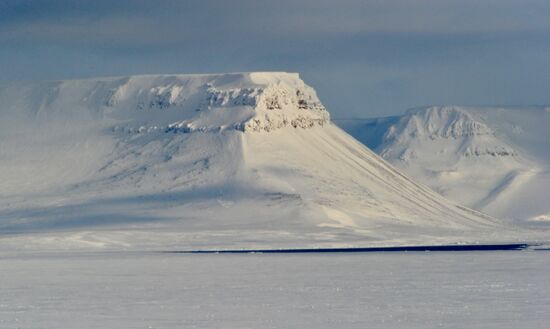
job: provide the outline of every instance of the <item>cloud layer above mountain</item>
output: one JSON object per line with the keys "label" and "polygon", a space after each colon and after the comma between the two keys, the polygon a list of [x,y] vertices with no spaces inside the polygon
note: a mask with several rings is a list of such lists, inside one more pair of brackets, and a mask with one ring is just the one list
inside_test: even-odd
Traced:
{"label": "cloud layer above mountain", "polygon": [[335,116],[344,117],[395,114],[408,107],[430,104],[533,104],[550,103],[547,87],[550,81],[550,4],[546,1],[309,1],[134,1],[9,1],[0,1],[0,79],[53,79],[96,76],[156,73],[177,73],[282,70],[301,72],[304,79],[318,90],[320,96]]}

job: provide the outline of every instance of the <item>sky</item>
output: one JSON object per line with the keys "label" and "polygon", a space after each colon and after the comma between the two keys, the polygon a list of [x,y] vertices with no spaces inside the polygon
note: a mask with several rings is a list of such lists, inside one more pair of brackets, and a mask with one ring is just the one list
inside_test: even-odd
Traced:
{"label": "sky", "polygon": [[510,0],[433,0],[379,0],[275,0],[271,1],[249,0],[171,0],[137,1],[0,0],[0,80],[49,80],[142,74],[204,73],[255,71],[282,71],[299,72],[304,81],[315,88],[324,104],[335,118],[386,116],[403,113],[408,108],[429,105],[550,105],[550,1]]}

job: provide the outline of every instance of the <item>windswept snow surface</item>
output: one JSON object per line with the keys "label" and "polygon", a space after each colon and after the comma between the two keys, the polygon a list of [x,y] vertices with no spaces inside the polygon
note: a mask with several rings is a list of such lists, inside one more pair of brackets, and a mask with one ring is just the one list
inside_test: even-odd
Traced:
{"label": "windswept snow surface", "polygon": [[510,242],[528,236],[492,218],[452,203],[422,185],[414,183],[349,135],[330,123],[329,115],[315,94],[295,73],[237,73],[237,74],[140,76],[69,81],[5,83],[0,88],[0,243],[6,249],[36,248],[187,249],[216,248],[279,248],[492,242]]}
{"label": "windswept snow surface", "polygon": [[550,198],[548,192],[550,185],[550,107],[514,108],[481,108],[450,106],[435,106],[410,110],[402,116],[375,119],[355,120],[337,120],[338,124],[409,176],[429,186],[450,199],[499,218],[508,219],[526,225],[541,225],[550,217]]}
{"label": "windswept snow surface", "polygon": [[539,329],[547,328],[550,321],[550,285],[547,280],[550,267],[550,251],[497,251],[493,252],[428,252],[348,254],[238,255],[191,255],[129,252],[0,254],[0,327],[35,329],[51,328],[108,329],[131,328],[321,328],[364,329],[426,328]]}

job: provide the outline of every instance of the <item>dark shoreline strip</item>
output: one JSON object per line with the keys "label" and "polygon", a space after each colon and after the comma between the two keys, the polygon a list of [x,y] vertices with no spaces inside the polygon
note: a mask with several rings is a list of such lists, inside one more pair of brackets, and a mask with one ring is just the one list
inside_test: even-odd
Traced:
{"label": "dark shoreline strip", "polygon": [[235,250],[189,250],[161,251],[165,253],[206,254],[237,254],[260,253],[275,253],[279,254],[298,253],[346,253],[369,252],[407,252],[444,251],[488,251],[511,250],[523,250],[528,248],[530,244],[517,243],[517,244],[465,245],[445,245],[423,246],[406,246],[384,247],[370,247],[348,248],[321,248],[291,249],[263,249],[249,250],[245,249]]}

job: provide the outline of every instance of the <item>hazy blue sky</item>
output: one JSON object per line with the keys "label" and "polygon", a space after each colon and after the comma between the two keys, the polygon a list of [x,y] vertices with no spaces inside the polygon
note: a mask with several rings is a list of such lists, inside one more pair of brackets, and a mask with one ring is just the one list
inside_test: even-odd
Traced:
{"label": "hazy blue sky", "polygon": [[550,1],[509,0],[477,1],[396,1],[294,0],[250,1],[240,0],[210,1],[206,0],[188,1],[56,1],[12,1],[0,0],[0,79],[56,79],[116,75],[160,73],[188,73],[269,70],[300,72],[303,79],[318,90],[319,96],[335,117],[352,117],[389,115],[403,112],[407,108],[431,104],[495,104],[505,105],[550,104]]}

